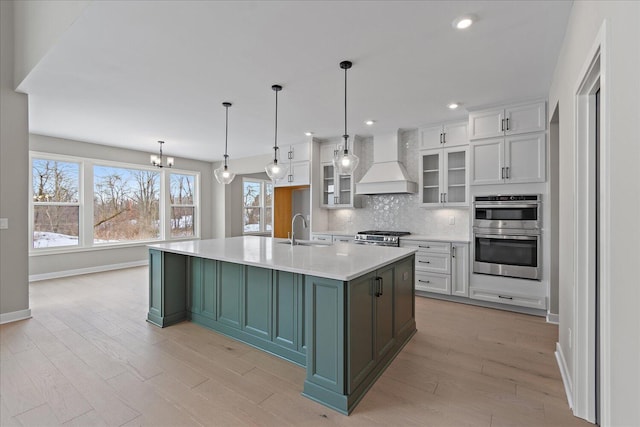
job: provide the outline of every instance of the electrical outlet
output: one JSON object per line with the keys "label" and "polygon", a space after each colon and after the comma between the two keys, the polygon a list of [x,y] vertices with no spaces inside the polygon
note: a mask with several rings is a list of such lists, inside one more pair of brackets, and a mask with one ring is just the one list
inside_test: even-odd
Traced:
{"label": "electrical outlet", "polygon": [[454,225],[455,223],[455,216],[450,216],[449,219],[449,225]]}
{"label": "electrical outlet", "polygon": [[8,229],[8,218],[0,218],[0,229]]}

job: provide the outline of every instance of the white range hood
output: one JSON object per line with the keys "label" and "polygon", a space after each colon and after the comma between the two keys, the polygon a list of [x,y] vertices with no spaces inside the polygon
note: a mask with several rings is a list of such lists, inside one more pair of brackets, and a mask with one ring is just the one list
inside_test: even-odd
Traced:
{"label": "white range hood", "polygon": [[415,193],[419,190],[417,183],[411,181],[405,167],[400,161],[401,148],[398,139],[398,135],[396,131],[395,133],[374,136],[373,145],[373,151],[374,163],[359,182],[356,185],[356,194],[363,195],[388,194],[402,194]]}

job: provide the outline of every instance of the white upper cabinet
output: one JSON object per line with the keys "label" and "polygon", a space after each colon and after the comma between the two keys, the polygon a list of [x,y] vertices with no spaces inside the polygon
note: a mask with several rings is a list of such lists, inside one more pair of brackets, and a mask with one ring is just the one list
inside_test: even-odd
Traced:
{"label": "white upper cabinet", "polygon": [[499,108],[473,112],[469,113],[468,132],[468,136],[470,140],[499,137],[500,136],[521,134],[535,132],[541,132],[546,130],[546,103],[543,101],[540,102],[514,105],[503,108]]}
{"label": "white upper cabinet", "polygon": [[310,147],[309,143],[302,143],[300,144],[296,144],[290,146],[287,152],[287,158],[293,162],[302,161],[310,161]]}
{"label": "white upper cabinet", "polygon": [[[333,158],[338,152],[342,150],[342,145],[329,142],[324,142],[320,147],[320,177],[321,189],[320,204],[322,208],[360,208],[362,203],[361,196],[355,195],[355,186],[356,176],[352,174],[346,175],[340,174],[335,171],[333,164]],[[355,137],[349,146],[350,151],[356,155],[361,157],[361,148]]]}
{"label": "white upper cabinet", "polygon": [[469,194],[468,181],[468,147],[452,147],[443,149],[436,149],[421,151],[420,158],[421,172],[420,177],[421,201],[424,207],[439,207],[468,206]]}
{"label": "white upper cabinet", "polygon": [[445,148],[455,146],[468,145],[467,122],[457,122],[437,126],[424,128],[420,130],[420,149]]}
{"label": "white upper cabinet", "polygon": [[290,145],[288,149],[281,148],[281,163],[288,163],[289,170],[287,175],[281,180],[275,182],[275,187],[280,187],[306,185],[310,185],[310,143],[308,142]]}
{"label": "white upper cabinet", "polygon": [[471,167],[472,185],[478,185],[512,183],[521,183],[544,182],[546,178],[546,135],[541,133],[523,135],[475,141],[471,145],[471,152],[472,162]]}

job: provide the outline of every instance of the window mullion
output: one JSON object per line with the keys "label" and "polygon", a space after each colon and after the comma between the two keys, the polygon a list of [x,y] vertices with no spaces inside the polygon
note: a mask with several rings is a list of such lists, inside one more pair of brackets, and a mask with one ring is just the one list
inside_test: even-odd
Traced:
{"label": "window mullion", "polygon": [[93,208],[94,190],[93,163],[90,161],[82,161],[80,171],[81,200],[80,211],[81,233],[81,246],[89,247],[93,246],[94,240],[93,230],[94,206]]}

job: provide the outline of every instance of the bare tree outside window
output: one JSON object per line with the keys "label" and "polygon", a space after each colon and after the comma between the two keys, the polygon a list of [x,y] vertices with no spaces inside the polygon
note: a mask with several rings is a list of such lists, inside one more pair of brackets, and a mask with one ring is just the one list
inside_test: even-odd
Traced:
{"label": "bare tree outside window", "polygon": [[170,225],[171,237],[190,237],[195,235],[195,214],[196,210],[194,196],[195,176],[193,175],[170,173],[170,192],[171,214]]}
{"label": "bare tree outside window", "polygon": [[80,216],[79,183],[80,167],[79,163],[44,159],[33,158],[32,163],[32,195],[34,207],[33,212],[33,248],[41,248],[63,246],[77,246],[79,242],[79,220]]}
{"label": "bare tree outside window", "polygon": [[272,206],[273,184],[269,181],[244,178],[243,183],[243,201],[244,205],[243,212],[243,230],[245,234],[269,232],[272,228]]}
{"label": "bare tree outside window", "polygon": [[93,223],[94,243],[104,243],[128,241],[158,239],[160,236],[159,217],[160,191],[160,174],[156,171],[152,171],[106,166],[94,166],[94,219]]}

